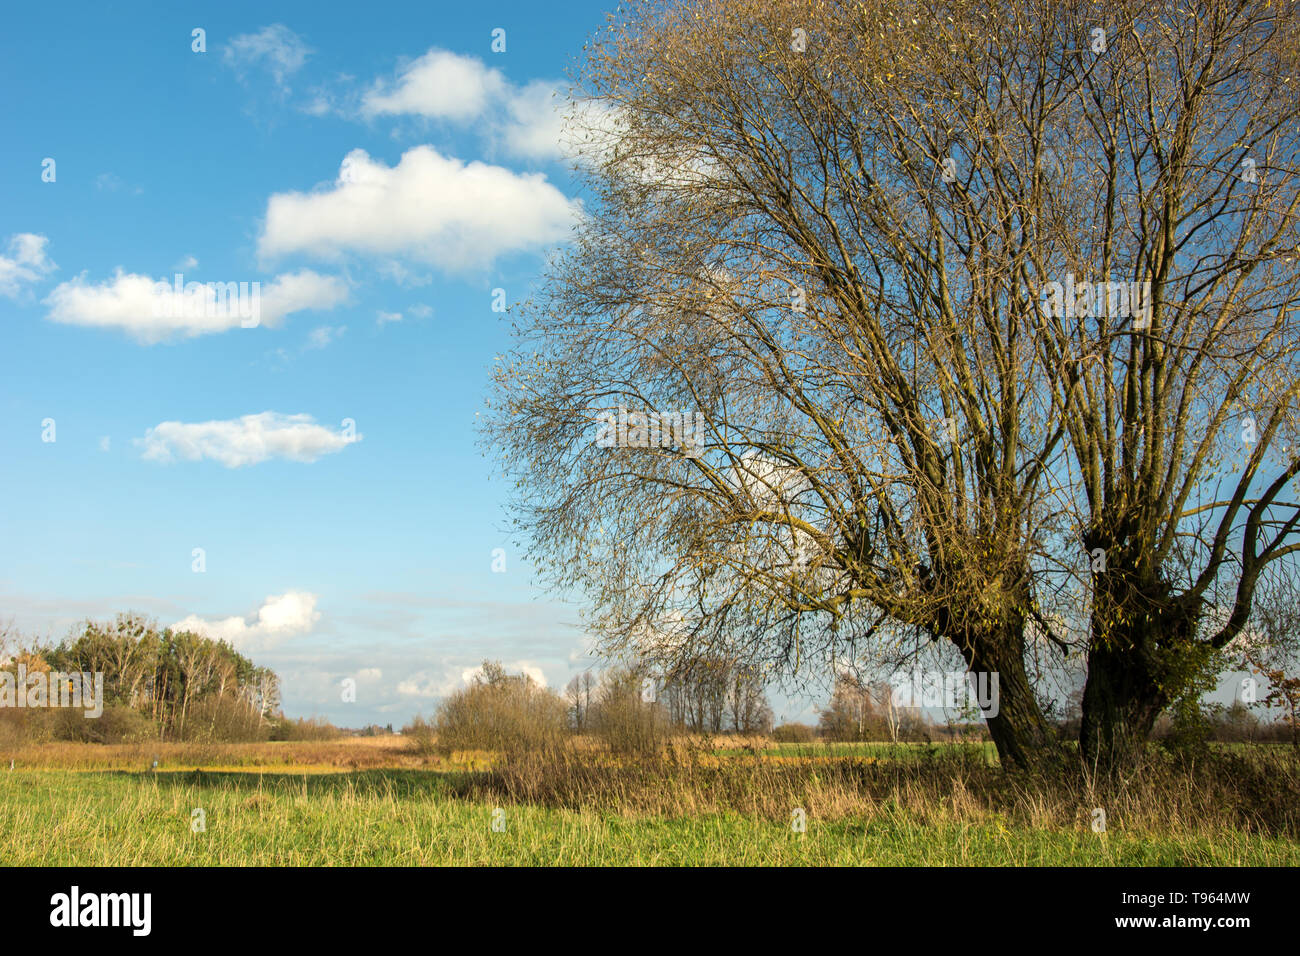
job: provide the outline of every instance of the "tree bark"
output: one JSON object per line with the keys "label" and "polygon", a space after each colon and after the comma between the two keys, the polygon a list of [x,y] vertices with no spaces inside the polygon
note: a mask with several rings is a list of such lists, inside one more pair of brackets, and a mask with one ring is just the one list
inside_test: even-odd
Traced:
{"label": "tree bark", "polygon": [[1149,656],[1133,644],[1131,636],[1116,637],[1111,640],[1093,645],[1088,655],[1088,674],[1084,690],[1079,744],[1082,757],[1087,766],[1108,769],[1132,759],[1148,738],[1158,717],[1168,703],[1168,698],[1155,677]]}
{"label": "tree bark", "polygon": [[1087,676],[1082,703],[1080,753],[1087,766],[1108,770],[1132,760],[1148,739],[1158,717],[1194,675],[1197,615],[1176,599],[1170,599],[1168,587],[1159,584],[1143,587],[1128,584],[1114,570],[1097,575]]}
{"label": "tree bark", "polygon": [[1055,736],[1044,716],[1030,685],[1024,662],[1024,640],[1023,625],[1011,625],[991,633],[975,635],[964,646],[958,644],[971,674],[998,674],[997,714],[991,717],[985,715],[985,722],[1004,768],[1029,770],[1038,765],[1055,747]]}

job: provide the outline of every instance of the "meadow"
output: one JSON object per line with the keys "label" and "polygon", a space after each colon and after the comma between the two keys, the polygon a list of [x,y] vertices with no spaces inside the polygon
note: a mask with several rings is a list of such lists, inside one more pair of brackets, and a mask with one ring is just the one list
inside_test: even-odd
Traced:
{"label": "meadow", "polygon": [[[1128,779],[1099,781],[1065,770],[1048,782],[1003,774],[986,745],[787,744],[721,739],[674,748],[652,761],[613,757],[591,748],[506,760],[492,753],[420,754],[401,736],[305,742],[113,745],[58,743],[29,745],[5,754],[0,773],[0,860],[9,865],[353,866],[506,865],[978,865],[1300,865],[1300,823],[1295,806],[1300,763],[1289,748],[1226,749],[1194,767],[1154,753],[1148,765]],[[1105,809],[1105,831],[1094,831],[1094,810]]]}

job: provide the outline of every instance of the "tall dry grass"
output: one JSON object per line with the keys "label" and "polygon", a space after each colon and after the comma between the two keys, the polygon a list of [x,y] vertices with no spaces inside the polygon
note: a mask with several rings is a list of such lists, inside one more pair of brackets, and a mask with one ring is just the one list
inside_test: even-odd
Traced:
{"label": "tall dry grass", "polygon": [[1215,751],[1193,758],[1152,750],[1126,772],[1110,777],[1095,775],[1068,757],[1034,775],[1008,773],[990,760],[984,747],[972,746],[921,748],[918,759],[819,757],[785,757],[759,751],[720,758],[707,741],[677,739],[655,756],[626,757],[602,748],[596,752],[572,746],[510,756],[488,771],[463,776],[454,785],[467,797],[571,809],[601,809],[633,815],[689,816],[727,811],[785,820],[795,806],[820,819],[852,817],[870,820],[902,813],[919,824],[1003,822],[1048,829],[1090,829],[1094,809],[1104,809],[1108,825],[1132,832],[1180,832],[1214,835],[1230,831],[1300,839],[1300,758],[1288,747],[1257,747]]}

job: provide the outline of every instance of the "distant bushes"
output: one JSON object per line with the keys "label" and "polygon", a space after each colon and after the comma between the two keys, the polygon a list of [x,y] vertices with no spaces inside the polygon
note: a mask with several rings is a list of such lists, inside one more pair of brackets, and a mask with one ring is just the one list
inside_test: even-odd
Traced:
{"label": "distant bushes", "polygon": [[816,735],[814,728],[808,725],[800,723],[788,723],[777,726],[772,733],[773,740],[778,743],[792,743],[797,744],[814,742]]}
{"label": "distant bushes", "polygon": [[411,747],[418,755],[429,756],[438,752],[437,740],[434,723],[417,714],[413,720],[402,728],[402,734],[409,742]]}
{"label": "distant bushes", "polygon": [[135,743],[158,738],[157,726],[133,708],[109,704],[97,718],[86,717],[83,711],[69,708],[0,708],[0,746],[9,748],[31,743],[44,743],[60,741],[114,744]]}
{"label": "distant bushes", "polygon": [[473,750],[502,752],[508,756],[553,750],[580,735],[610,752],[621,754],[647,754],[660,752],[672,732],[685,729],[672,721],[671,711],[656,694],[647,692],[646,676],[639,668],[613,667],[597,677],[588,673],[569,685],[565,699],[525,674],[508,674],[499,663],[488,661],[470,686],[456,691],[442,702],[430,721],[419,716],[402,728],[414,751],[426,754]]}
{"label": "distant bushes", "polygon": [[[837,742],[884,741],[927,742],[943,732],[930,723],[921,709],[897,707],[889,683],[859,683],[845,675],[836,675],[829,707],[821,712],[817,732],[822,740]],[[954,728],[950,728],[947,735],[952,737]]]}
{"label": "distant bushes", "polygon": [[204,697],[189,708],[184,724],[174,729],[171,739],[200,742],[245,741],[263,741],[271,739],[276,716],[266,717],[247,707],[243,701],[225,695]]}
{"label": "distant bushes", "polygon": [[1167,712],[1158,719],[1151,735],[1152,739],[1161,743],[1168,749],[1179,750],[1196,749],[1210,742],[1223,743],[1295,743],[1295,734],[1290,722],[1284,717],[1270,721],[1264,721],[1242,702],[1236,701],[1230,705],[1215,704],[1201,705],[1189,713]]}
{"label": "distant bushes", "polygon": [[642,675],[636,670],[619,668],[605,675],[601,682],[596,701],[589,716],[590,730],[611,752],[625,754],[657,753],[664,744],[670,729],[668,712],[655,701],[643,699]]}
{"label": "distant bushes", "polygon": [[[499,663],[485,662],[481,674],[467,687],[456,691],[442,702],[434,718],[431,729],[438,750],[444,754],[459,750],[497,750],[511,753],[546,749],[561,743],[568,731],[566,704],[560,697],[525,674],[508,675]],[[412,723],[402,731],[416,739],[429,728]]]}
{"label": "distant bushes", "polygon": [[103,714],[96,718],[87,718],[81,711],[61,709],[48,711],[54,739],[109,744],[137,743],[158,738],[158,728],[153,722],[133,708],[117,705],[105,706]]}
{"label": "distant bushes", "polygon": [[338,739],[344,734],[341,730],[322,718],[278,718],[272,722],[269,739],[273,741],[328,741]]}

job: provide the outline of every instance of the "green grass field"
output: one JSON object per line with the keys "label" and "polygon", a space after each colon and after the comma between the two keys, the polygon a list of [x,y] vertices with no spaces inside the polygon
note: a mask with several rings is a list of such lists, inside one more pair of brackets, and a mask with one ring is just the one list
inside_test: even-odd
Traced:
{"label": "green grass field", "polygon": [[[1300,865],[1300,843],[1241,832],[1130,834],[1116,828],[1101,836],[1082,827],[1031,827],[993,815],[971,822],[955,812],[922,815],[898,805],[874,806],[868,816],[841,815],[824,821],[809,813],[805,833],[793,832],[790,820],[731,812],[689,815],[628,815],[617,811],[504,805],[505,832],[493,832],[493,804],[459,797],[452,792],[458,771],[383,769],[333,773],[76,771],[49,768],[0,772],[0,859],[11,865],[819,865]],[[205,830],[192,832],[195,808],[204,810]]]}

